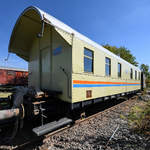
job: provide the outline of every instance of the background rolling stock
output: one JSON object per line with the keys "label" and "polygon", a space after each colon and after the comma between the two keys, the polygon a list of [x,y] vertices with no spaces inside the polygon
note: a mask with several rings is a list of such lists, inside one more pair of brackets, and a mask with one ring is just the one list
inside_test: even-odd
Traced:
{"label": "background rolling stock", "polygon": [[14,85],[12,86],[21,85],[27,85],[28,83],[28,71],[26,70],[21,69],[13,68],[0,67],[0,85]]}

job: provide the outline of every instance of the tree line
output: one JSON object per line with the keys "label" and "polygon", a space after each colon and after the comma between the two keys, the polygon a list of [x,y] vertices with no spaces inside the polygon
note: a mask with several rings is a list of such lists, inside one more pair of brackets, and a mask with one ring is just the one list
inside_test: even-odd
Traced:
{"label": "tree line", "polygon": [[145,74],[146,80],[146,85],[149,86],[150,86],[150,70],[149,72],[150,66],[146,64],[142,64],[139,66],[139,64],[136,59],[136,57],[132,54],[130,50],[123,46],[119,47],[108,45],[110,44],[106,44],[102,46],[104,47],[113,53],[117,55],[128,62],[138,67],[138,66],[140,67],[141,71]]}

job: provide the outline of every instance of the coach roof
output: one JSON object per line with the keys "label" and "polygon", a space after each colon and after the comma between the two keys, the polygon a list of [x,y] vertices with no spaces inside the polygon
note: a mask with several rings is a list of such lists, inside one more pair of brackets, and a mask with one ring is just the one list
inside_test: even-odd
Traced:
{"label": "coach roof", "polygon": [[[123,59],[116,55],[111,52],[105,48],[95,42],[91,40],[85,36],[81,34],[67,25],[60,21],[54,17],[50,15],[38,8],[34,6],[29,6],[31,7],[26,8],[21,14],[18,19],[12,32],[9,44],[9,52],[15,52],[12,46],[14,35],[15,37],[15,32],[17,24],[19,23],[19,21],[23,15],[29,11],[33,10],[34,11],[39,15],[41,21],[44,21],[49,24],[53,26],[61,29],[70,34],[74,34],[73,35],[81,40],[82,40],[95,47],[103,51],[111,56],[115,57],[116,58],[122,62],[124,62],[129,65],[133,68],[139,71],[141,70],[137,67],[129,63]],[[22,56],[26,61],[27,59],[27,57],[22,55]]]}
{"label": "coach roof", "polygon": [[8,70],[17,71],[28,72],[28,70],[20,68],[16,68],[8,67],[0,66],[0,70]]}

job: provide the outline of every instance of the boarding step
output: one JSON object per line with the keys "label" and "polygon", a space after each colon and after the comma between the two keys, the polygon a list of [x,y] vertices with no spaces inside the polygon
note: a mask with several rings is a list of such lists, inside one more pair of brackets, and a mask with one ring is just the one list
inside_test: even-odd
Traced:
{"label": "boarding step", "polygon": [[62,94],[62,91],[58,91],[50,90],[43,89],[44,93],[45,93],[45,97],[53,96],[55,96],[53,97],[58,96]]}
{"label": "boarding step", "polygon": [[72,123],[72,119],[66,118],[61,118],[60,120],[51,122],[46,124],[32,129],[33,132],[38,136],[40,136],[53,131],[65,126]]}

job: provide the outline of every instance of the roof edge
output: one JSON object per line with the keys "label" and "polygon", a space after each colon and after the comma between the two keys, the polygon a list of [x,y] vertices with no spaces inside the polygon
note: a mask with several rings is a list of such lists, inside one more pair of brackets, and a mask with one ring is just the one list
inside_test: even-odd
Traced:
{"label": "roof edge", "polygon": [[28,70],[26,69],[18,68],[8,67],[0,66],[0,69],[7,70],[15,71],[19,71],[28,72]]}
{"label": "roof edge", "polygon": [[11,52],[11,47],[10,49],[11,43],[11,42],[13,35],[15,31],[15,29],[20,19],[24,14],[25,13],[30,10],[35,10],[39,15],[41,19],[41,21],[45,19],[49,21],[51,26],[52,24],[53,26],[61,29],[67,32],[68,33],[76,35],[74,36],[76,37],[85,42],[86,42],[96,48],[97,48],[102,51],[108,54],[109,55],[114,57],[123,62],[127,64],[131,67],[135,68],[139,71],[141,71],[138,67],[128,62],[122,58],[111,52],[107,49],[102,46],[96,42],[95,42],[89,38],[80,33],[64,23],[56,18],[47,13],[35,6],[30,6],[26,8],[21,14],[18,18],[13,29],[9,43],[8,51]]}
{"label": "roof edge", "polygon": [[25,9],[24,10],[19,16],[13,28],[9,42],[8,48],[8,52],[11,52],[11,47],[10,49],[12,39],[17,25],[20,19],[27,11],[31,10],[35,10],[39,15],[41,20],[45,19],[44,18],[42,14],[38,8],[34,6],[30,6]]}

